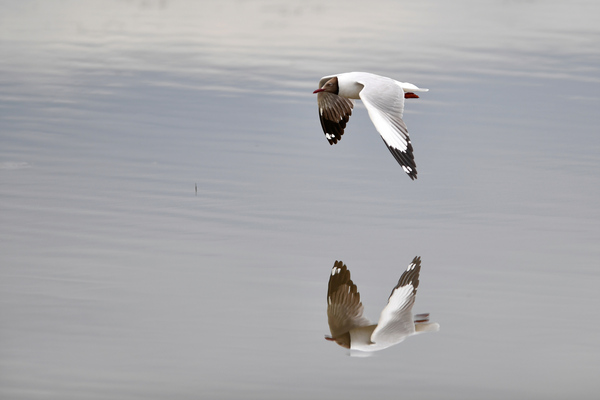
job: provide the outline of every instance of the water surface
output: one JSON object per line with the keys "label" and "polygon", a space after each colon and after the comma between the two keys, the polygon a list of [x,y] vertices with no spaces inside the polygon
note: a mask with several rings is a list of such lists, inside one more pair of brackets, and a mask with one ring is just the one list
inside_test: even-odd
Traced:
{"label": "water surface", "polygon": [[[592,398],[599,390],[600,211],[599,67],[599,6],[596,2],[522,1],[324,2],[232,1],[85,1],[0,1],[0,395],[13,399],[185,398],[244,399],[366,398],[400,396],[417,399]],[[441,332],[414,337],[373,357],[356,359],[322,338],[328,332],[325,301],[329,272],[335,260],[345,261],[359,285],[367,317],[376,321],[393,285],[415,255],[422,256],[421,282],[414,312],[430,312]],[[412,183],[388,152],[359,103],[341,143],[329,147],[318,122],[314,90],[321,76],[354,70],[378,73],[431,89],[418,100],[407,101],[405,116],[414,147],[420,179]]]}

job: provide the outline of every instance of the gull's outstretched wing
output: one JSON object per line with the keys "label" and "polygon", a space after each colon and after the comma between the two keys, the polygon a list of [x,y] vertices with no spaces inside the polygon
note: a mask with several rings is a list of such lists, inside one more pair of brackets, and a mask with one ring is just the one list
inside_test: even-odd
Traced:
{"label": "gull's outstretched wing", "polygon": [[398,343],[408,336],[415,333],[415,323],[412,316],[412,309],[415,299],[416,293],[419,283],[419,275],[421,267],[421,258],[416,256],[400,278],[397,285],[392,291],[385,308],[382,310],[378,324],[371,336],[371,341],[377,345]]}
{"label": "gull's outstretched wing", "polygon": [[328,322],[332,337],[337,337],[348,332],[355,327],[366,326],[371,323],[363,316],[363,308],[357,288],[350,278],[350,273],[346,266],[340,261],[336,261],[331,271],[328,288],[327,297],[328,308],[327,308]]}
{"label": "gull's outstretched wing", "polygon": [[393,79],[378,76],[374,76],[364,81],[357,81],[365,86],[359,95],[368,111],[370,117],[377,130],[390,151],[396,160],[412,180],[416,179],[417,175],[416,166],[413,153],[413,148],[409,137],[408,130],[402,118],[405,98],[405,93],[402,86]]}
{"label": "gull's outstretched wing", "polygon": [[351,115],[354,104],[352,100],[329,92],[320,92],[317,96],[321,126],[328,141],[331,145],[336,144],[341,138],[347,123]]}

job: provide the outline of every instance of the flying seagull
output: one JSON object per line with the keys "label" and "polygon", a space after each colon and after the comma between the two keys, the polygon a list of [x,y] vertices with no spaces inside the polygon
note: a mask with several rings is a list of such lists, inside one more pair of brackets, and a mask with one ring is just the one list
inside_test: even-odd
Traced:
{"label": "flying seagull", "polygon": [[336,144],[341,138],[352,111],[354,103],[352,99],[358,99],[362,100],[376,129],[380,134],[386,145],[396,160],[412,180],[417,178],[416,165],[414,161],[413,148],[409,137],[407,128],[402,118],[405,98],[419,98],[414,92],[425,92],[429,89],[422,89],[410,83],[400,82],[390,78],[364,72],[352,72],[322,77],[319,83],[319,88],[312,93],[318,93],[318,102],[320,121],[326,137],[331,145]]}
{"label": "flying seagull", "polygon": [[335,342],[344,348],[366,352],[378,351],[399,343],[409,336],[424,332],[439,331],[439,324],[429,322],[429,314],[418,314],[413,317],[412,310],[419,282],[419,275],[421,267],[421,258],[416,256],[401,277],[389,296],[388,303],[381,313],[378,323],[374,325],[363,316],[363,306],[356,286],[350,278],[350,272],[342,261],[336,261],[331,271],[327,295],[327,309],[328,321],[331,335],[324,338]]}

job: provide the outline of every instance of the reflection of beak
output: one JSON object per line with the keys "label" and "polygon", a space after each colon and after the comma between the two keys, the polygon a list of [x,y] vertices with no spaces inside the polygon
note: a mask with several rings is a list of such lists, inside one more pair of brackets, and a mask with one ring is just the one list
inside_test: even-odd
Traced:
{"label": "reflection of beak", "polygon": [[335,341],[335,339],[331,337],[327,336],[324,337],[324,338],[329,341]]}
{"label": "reflection of beak", "polygon": [[322,92],[325,90],[321,88],[318,89],[313,92],[313,94],[317,93]]}

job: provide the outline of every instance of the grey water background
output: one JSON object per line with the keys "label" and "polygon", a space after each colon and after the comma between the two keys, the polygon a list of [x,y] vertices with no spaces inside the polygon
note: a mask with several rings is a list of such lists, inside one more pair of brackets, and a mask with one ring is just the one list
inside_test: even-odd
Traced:
{"label": "grey water background", "polygon": [[[24,1],[0,1],[0,397],[4,399],[241,399],[371,398],[454,399],[593,399],[600,393],[600,140],[597,129],[600,124],[600,3],[593,1],[266,1]],[[441,331],[414,337],[371,358],[349,358],[343,349],[327,341],[326,289],[333,261],[344,260],[359,288],[368,318],[376,321],[393,285],[415,255],[422,256],[421,282],[414,312],[429,312]],[[313,91],[322,75],[365,70],[431,89],[417,100],[407,100],[405,118],[413,142],[420,179],[411,182],[387,150],[359,103],[341,143],[329,147],[320,127]]]}

